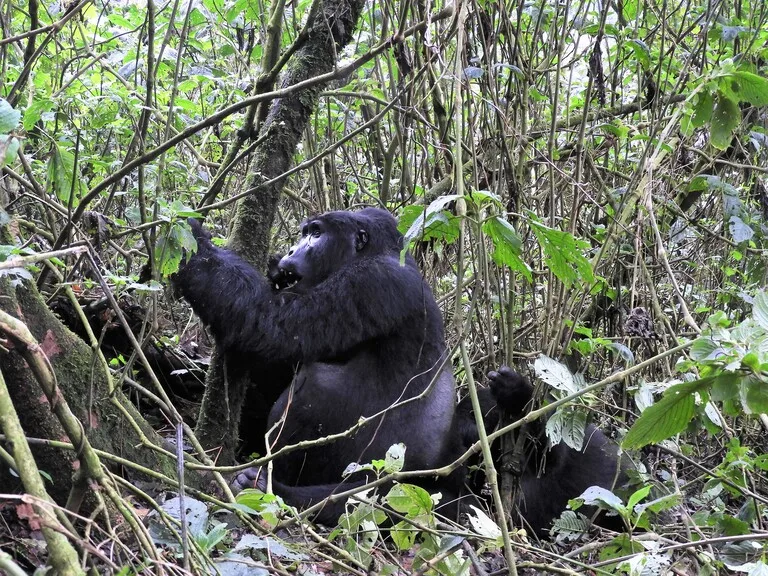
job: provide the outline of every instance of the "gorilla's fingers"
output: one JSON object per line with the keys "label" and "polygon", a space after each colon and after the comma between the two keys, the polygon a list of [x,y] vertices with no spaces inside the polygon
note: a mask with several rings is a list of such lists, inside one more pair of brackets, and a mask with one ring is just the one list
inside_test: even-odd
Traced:
{"label": "gorilla's fingers", "polygon": [[267,485],[266,472],[260,466],[255,466],[246,469],[237,474],[230,486],[230,487],[235,495],[245,489],[254,488],[266,493]]}

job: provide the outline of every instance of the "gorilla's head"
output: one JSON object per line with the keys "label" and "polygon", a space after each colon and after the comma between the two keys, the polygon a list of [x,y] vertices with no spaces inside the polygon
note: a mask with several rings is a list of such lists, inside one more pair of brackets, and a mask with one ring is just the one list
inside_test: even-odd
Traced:
{"label": "gorilla's head", "polygon": [[396,222],[392,215],[384,210],[376,208],[367,208],[359,212],[354,213],[343,211],[330,212],[305,220],[300,227],[301,238],[280,261],[278,266],[281,272],[291,280],[292,291],[304,292],[322,282],[336,272],[360,259],[390,253],[394,255],[398,254],[402,247],[403,238],[397,229]]}

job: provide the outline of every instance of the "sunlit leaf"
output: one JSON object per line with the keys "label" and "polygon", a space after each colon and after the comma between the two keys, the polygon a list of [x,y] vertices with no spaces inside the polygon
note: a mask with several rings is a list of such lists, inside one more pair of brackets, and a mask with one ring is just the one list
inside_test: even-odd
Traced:
{"label": "sunlit leaf", "polygon": [[554,229],[545,226],[538,222],[531,222],[531,226],[544,252],[546,264],[559,280],[568,288],[580,280],[590,284],[594,278],[591,265],[584,255],[582,251],[587,245],[584,241],[578,240],[568,232]]}
{"label": "sunlit leaf", "polygon": [[755,106],[763,106],[768,105],[768,80],[764,77],[745,71],[734,71],[730,76],[730,81],[728,85],[732,94],[741,102],[747,102]]}
{"label": "sunlit leaf", "polygon": [[584,491],[578,498],[583,501],[587,505],[598,506],[620,512],[625,509],[624,505],[621,499],[608,489],[598,486],[591,486]]}
{"label": "sunlit leaf", "polygon": [[755,322],[764,330],[768,331],[768,292],[761,290],[755,296],[753,300],[752,316]]}
{"label": "sunlit leaf", "polygon": [[754,235],[754,230],[738,216],[734,215],[730,217],[729,224],[729,230],[733,238],[734,242],[739,243],[746,242],[752,239]]}
{"label": "sunlit leaf", "polygon": [[548,420],[546,426],[546,433],[548,437],[553,445],[559,444],[561,441],[573,449],[579,451],[583,448],[587,421],[587,414],[581,411],[571,409],[557,410]]}
{"label": "sunlit leaf", "polygon": [[579,389],[573,375],[565,365],[541,353],[534,362],[533,367],[537,377],[541,379],[551,387],[571,393],[577,392]]}
{"label": "sunlit leaf", "polygon": [[494,250],[492,257],[497,264],[508,266],[509,268],[522,274],[530,281],[532,281],[532,274],[530,269],[527,265],[520,257],[522,242],[518,234],[512,225],[501,217],[495,216],[486,220],[482,227],[483,232],[490,237],[494,245]]}
{"label": "sunlit leaf", "polygon": [[21,117],[21,113],[13,108],[5,99],[0,98],[0,134],[5,134],[15,129],[18,125]]}

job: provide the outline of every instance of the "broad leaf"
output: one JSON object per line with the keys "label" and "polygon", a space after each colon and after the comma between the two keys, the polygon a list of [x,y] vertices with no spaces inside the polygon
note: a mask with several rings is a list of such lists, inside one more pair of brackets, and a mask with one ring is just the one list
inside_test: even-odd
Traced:
{"label": "broad leaf", "polygon": [[768,331],[768,294],[764,291],[759,291],[755,296],[753,300],[753,320],[763,329]]}
{"label": "broad leaf", "polygon": [[730,217],[729,226],[729,230],[734,240],[737,244],[751,240],[754,235],[754,230],[738,216],[735,215]]}
{"label": "broad leaf", "polygon": [[669,389],[661,400],[646,409],[630,429],[622,444],[626,448],[639,448],[648,444],[662,441],[682,431],[693,417],[695,404],[694,392],[704,388],[710,384],[713,379],[705,379],[692,382],[685,382],[674,386]]}
{"label": "broad leaf", "polygon": [[19,139],[13,136],[7,135],[0,135],[0,169],[6,164],[12,163],[16,158],[20,145]]}
{"label": "broad leaf", "polygon": [[531,221],[531,227],[544,252],[546,264],[555,275],[566,287],[570,287],[580,279],[590,284],[594,278],[591,265],[584,255],[582,251],[587,245],[584,241],[577,239],[568,232],[554,229],[545,226],[540,223]]}
{"label": "broad leaf", "polygon": [[729,86],[731,92],[742,102],[747,102],[755,106],[763,106],[768,105],[768,79],[746,71],[736,71],[731,74]]}
{"label": "broad leaf", "polygon": [[691,122],[694,127],[702,127],[711,120],[714,104],[714,99],[712,94],[710,91],[706,91],[699,94],[697,101],[694,107],[694,113]]}
{"label": "broad leaf", "polygon": [[751,375],[744,379],[744,398],[745,408],[752,413],[768,413],[768,383],[761,378],[755,375]]}
{"label": "broad leaf", "polygon": [[575,450],[580,451],[584,444],[585,433],[587,421],[587,415],[583,412],[571,409],[557,410],[554,415],[547,420],[546,429],[547,436],[553,445],[559,444],[561,441]]}
{"label": "broad leaf", "polygon": [[573,376],[565,365],[541,353],[534,362],[533,368],[537,376],[550,386],[556,389],[565,391],[569,393],[577,392],[579,389]]}
{"label": "broad leaf", "polygon": [[622,500],[608,489],[598,486],[591,486],[584,491],[577,499],[583,500],[586,505],[597,506],[620,512],[625,510]]}
{"label": "broad leaf", "polygon": [[711,126],[711,142],[713,146],[721,150],[725,150],[730,144],[733,137],[733,133],[741,119],[741,113],[737,103],[726,96],[722,93],[718,93],[717,102],[712,115]]}
{"label": "broad leaf", "polygon": [[627,46],[632,49],[636,58],[644,70],[648,70],[651,66],[651,54],[648,45],[643,41],[639,39],[631,39],[627,41]]}
{"label": "broad leaf", "polygon": [[408,484],[395,484],[385,498],[387,502],[395,511],[406,515],[410,518],[432,511],[433,503],[429,493],[422,488]]}
{"label": "broad leaf", "polygon": [[[76,201],[82,194],[84,187],[80,179],[79,174],[75,174],[75,157],[74,153],[65,148],[63,144],[58,142],[54,144],[52,153],[48,164],[48,171],[47,173],[49,185],[53,188],[58,198],[66,205],[72,204],[76,206]],[[74,191],[75,198],[70,198]]]}
{"label": "broad leaf", "polygon": [[528,281],[532,281],[532,274],[530,268],[520,257],[522,242],[518,234],[512,225],[501,217],[495,216],[486,221],[482,227],[483,232],[490,237],[494,245],[494,249],[492,257],[497,264],[506,266],[513,270],[522,273]]}
{"label": "broad leaf", "polygon": [[15,129],[19,123],[21,117],[21,113],[13,108],[5,99],[0,98],[0,133],[5,134]]}
{"label": "broad leaf", "polygon": [[38,100],[36,98],[26,109],[24,113],[23,126],[26,131],[30,131],[41,118],[44,113],[50,111],[54,106],[54,101],[47,99]]}

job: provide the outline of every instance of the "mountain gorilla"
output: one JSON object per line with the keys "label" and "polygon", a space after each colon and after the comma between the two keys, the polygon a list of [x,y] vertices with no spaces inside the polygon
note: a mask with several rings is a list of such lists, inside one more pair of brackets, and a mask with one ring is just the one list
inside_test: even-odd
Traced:
{"label": "mountain gorilla", "polygon": [[[283,383],[267,420],[272,452],[285,446],[342,432],[366,419],[355,433],[317,447],[293,451],[274,460],[273,490],[287,502],[302,509],[335,493],[364,483],[360,473],[342,483],[342,471],[352,462],[366,463],[383,457],[389,447],[402,441],[406,446],[405,469],[430,469],[450,463],[478,438],[468,401],[456,406],[451,364],[442,367],[447,354],[442,317],[431,291],[410,255],[401,263],[403,239],[392,216],[384,210],[368,208],[358,212],[330,212],[303,222],[300,240],[283,258],[271,260],[267,279],[232,252],[214,247],[198,222],[190,222],[199,248],[173,279],[202,321],[211,328],[218,345],[231,357],[292,364],[297,367],[292,383]],[[532,526],[546,526],[570,499],[592,484],[611,485],[597,478],[596,470],[615,470],[615,459],[601,462],[593,440],[585,455],[572,451],[557,457],[557,475],[543,485],[528,468],[523,483],[526,504],[534,501],[525,516]],[[521,414],[531,395],[529,383],[507,368],[490,379],[500,406],[514,414]],[[442,490],[445,502],[455,499],[466,472],[462,470],[432,487]],[[319,522],[334,524],[343,511],[344,502],[328,503],[315,517]],[[482,392],[482,404],[492,428],[500,416],[489,391]],[[264,484],[256,478],[257,468],[238,475],[234,488]],[[254,432],[263,436],[264,428]]]}
{"label": "mountain gorilla", "polygon": [[[173,279],[202,321],[210,327],[219,346],[231,354],[251,355],[277,362],[289,361],[298,367],[293,383],[284,391],[270,411],[268,428],[276,427],[273,449],[342,432],[366,417],[371,420],[351,436],[318,447],[292,452],[274,461],[273,490],[293,506],[304,507],[330,496],[339,486],[342,471],[350,463],[382,458],[390,446],[402,441],[407,446],[406,465],[408,469],[429,469],[447,463],[455,409],[454,386],[450,366],[440,371],[446,352],[441,314],[431,292],[410,255],[401,266],[400,255],[403,239],[392,216],[384,210],[366,209],[356,213],[331,212],[302,223],[300,241],[280,260],[278,270],[271,266],[269,281],[233,253],[214,247],[198,223],[192,224],[199,250]],[[341,507],[326,506],[316,519],[328,523],[337,521]]]}
{"label": "mountain gorilla", "polygon": [[[565,510],[569,500],[578,497],[588,488],[596,485],[609,489],[624,484],[629,463],[620,460],[617,446],[610,441],[601,430],[591,424],[586,427],[584,438],[584,446],[581,451],[575,450],[563,442],[550,447],[546,435],[546,419],[539,419],[527,425],[525,447],[521,469],[519,494],[516,506],[526,528],[530,528],[541,537],[547,537],[551,522]],[[533,387],[528,380],[506,365],[488,374],[492,399],[481,396],[486,411],[485,425],[491,431],[499,424],[501,407],[514,422],[526,415],[532,405]],[[620,517],[601,514],[596,521],[604,527],[619,531],[623,528]],[[465,450],[476,440],[477,432],[465,424],[461,427],[466,435],[462,444]],[[578,510],[589,517],[597,511],[594,507],[586,506]],[[495,402],[496,406],[488,406],[490,401]],[[463,403],[458,406],[462,412]]]}

